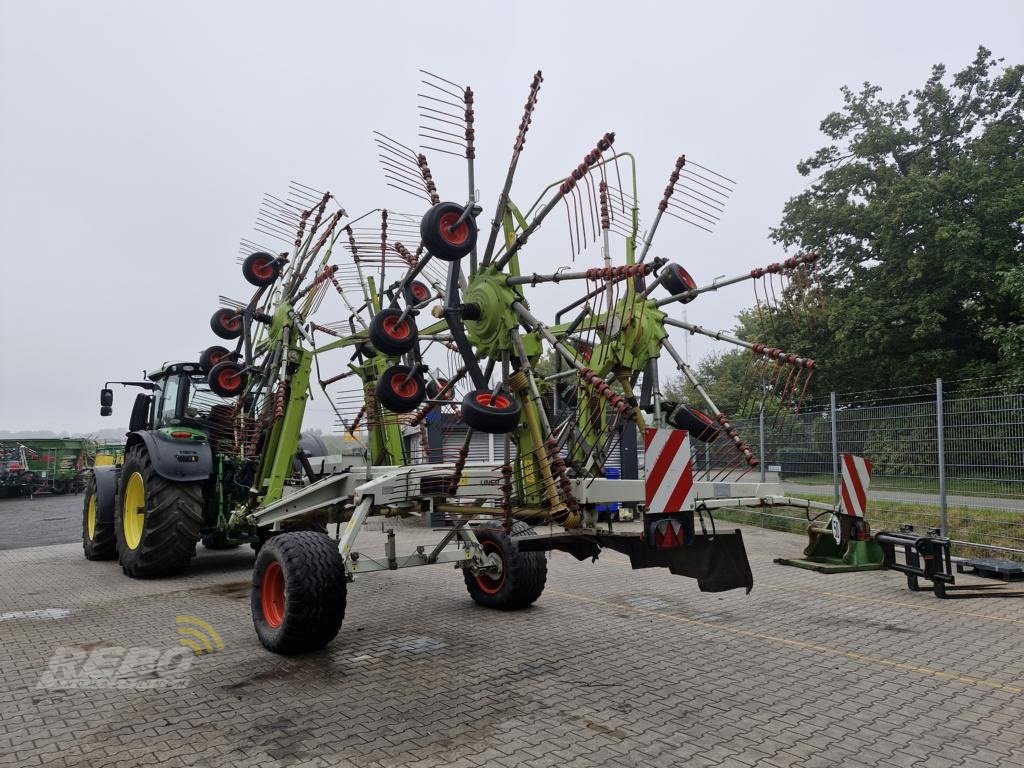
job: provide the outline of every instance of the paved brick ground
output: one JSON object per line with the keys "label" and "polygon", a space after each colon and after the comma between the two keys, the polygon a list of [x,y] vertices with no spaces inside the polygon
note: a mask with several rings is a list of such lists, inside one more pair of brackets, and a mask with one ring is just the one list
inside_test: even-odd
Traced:
{"label": "paved brick ground", "polygon": [[[0,766],[113,766],[580,766],[996,766],[1024,764],[1024,663],[1020,653],[1024,599],[937,600],[929,593],[909,593],[898,573],[821,575],[771,564],[771,556],[799,552],[799,537],[746,528],[756,582],[753,593],[700,594],[693,581],[658,571],[631,572],[618,554],[590,565],[556,553],[550,563],[548,588],[534,609],[512,614],[487,611],[470,602],[458,573],[441,566],[360,577],[349,589],[349,613],[340,636],[323,652],[296,659],[278,658],[262,650],[251,628],[247,584],[253,556],[247,551],[202,551],[185,578],[133,582],[115,564],[86,562],[77,543],[0,551]],[[221,634],[226,649],[194,659],[187,688],[172,690],[39,690],[36,685],[56,647],[176,646],[179,614],[207,619]],[[370,527],[359,548],[372,552],[383,539]],[[398,541],[424,541],[425,530],[408,527]]]}
{"label": "paved brick ground", "polygon": [[84,498],[83,493],[62,495],[39,494],[34,498],[0,498],[0,550],[80,541],[82,533],[82,513]]}

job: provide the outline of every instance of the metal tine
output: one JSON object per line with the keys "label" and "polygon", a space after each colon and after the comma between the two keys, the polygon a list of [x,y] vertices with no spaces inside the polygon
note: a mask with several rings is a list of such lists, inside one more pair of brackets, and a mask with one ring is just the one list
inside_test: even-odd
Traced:
{"label": "metal tine", "polygon": [[730,183],[734,188],[738,183],[738,182],[720,173],[698,163],[688,158],[688,164],[692,165],[716,176]]}
{"label": "metal tine", "polygon": [[261,234],[281,240],[290,245],[294,238],[294,233],[291,231],[284,230],[263,222],[258,221],[252,228]]}
{"label": "metal tine", "polygon": [[[420,68],[420,73],[434,80],[439,81],[459,90],[458,96],[460,99],[465,87],[436,74]],[[427,80],[420,80],[425,84],[429,85],[445,92],[449,92],[437,85]]]}
{"label": "metal tine", "polygon": [[726,187],[724,192],[698,179],[704,178],[697,175],[687,173],[684,167],[680,172],[680,179],[684,178],[689,182],[698,186],[705,188],[710,194],[718,196],[724,200],[727,199],[732,190]]}
{"label": "metal tine", "polygon": [[248,304],[248,302],[239,301],[223,295],[219,295],[218,299],[220,304],[226,307],[240,310],[245,308]]}
{"label": "metal tine", "polygon": [[465,159],[465,153],[458,153],[448,150],[424,144],[425,145],[421,145],[423,149],[432,151],[453,156],[458,158]]}
{"label": "metal tine", "polygon": [[329,193],[325,191],[316,189],[295,180],[289,182],[289,187],[298,188],[297,191],[301,191],[305,194],[311,195],[317,202],[323,199],[324,195]]}
{"label": "metal tine", "polygon": [[721,190],[720,194],[727,195],[733,191],[733,187],[719,182],[704,175],[685,167],[681,171],[681,176],[684,176],[701,180],[714,188]]}
{"label": "metal tine", "polygon": [[[425,119],[431,119],[440,122],[449,124],[458,127],[464,127],[464,122],[460,122],[461,116],[455,115],[428,107],[421,107],[421,110],[428,112],[436,113],[436,115],[428,115],[421,114],[420,116]],[[442,115],[445,117],[438,117],[437,115]],[[447,117],[453,119],[443,119]]]}
{"label": "metal tine", "polygon": [[668,204],[689,215],[693,215],[704,220],[713,225],[720,221],[720,217],[711,214],[702,209],[685,203],[681,203],[676,200],[670,199]]}
{"label": "metal tine", "polygon": [[269,216],[279,217],[284,221],[297,226],[301,219],[302,211],[291,207],[271,195],[266,194],[257,213],[263,213]]}
{"label": "metal tine", "polygon": [[411,168],[407,168],[398,163],[387,156],[378,154],[379,161],[384,168],[386,172],[390,172],[398,174],[407,179],[414,180],[419,184],[422,184],[422,180],[418,173],[414,173]]}
{"label": "metal tine", "polygon": [[713,230],[707,227],[701,225],[673,212],[673,211],[666,209],[665,213],[675,218],[712,234]]}

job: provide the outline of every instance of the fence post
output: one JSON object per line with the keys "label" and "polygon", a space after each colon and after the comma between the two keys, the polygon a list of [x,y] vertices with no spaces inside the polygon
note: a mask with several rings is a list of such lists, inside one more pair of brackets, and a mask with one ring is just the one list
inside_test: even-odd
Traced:
{"label": "fence post", "polygon": [[759,447],[760,469],[760,482],[764,483],[766,479],[765,437],[765,429],[764,404],[762,399],[759,411]]}
{"label": "fence post", "polygon": [[831,431],[833,472],[834,502],[835,506],[839,504],[839,467],[838,444],[837,421],[836,394],[833,390],[830,394]]}
{"label": "fence post", "polygon": [[948,536],[948,522],[945,465],[944,434],[943,397],[943,381],[939,377],[936,381],[936,410],[938,474],[940,509],[940,526],[942,536]]}
{"label": "fence post", "polygon": [[[760,482],[765,484],[766,478],[765,436],[764,401],[762,396],[759,411],[759,447],[760,469]],[[766,516],[766,508],[762,503],[760,524],[763,529],[767,526]]]}

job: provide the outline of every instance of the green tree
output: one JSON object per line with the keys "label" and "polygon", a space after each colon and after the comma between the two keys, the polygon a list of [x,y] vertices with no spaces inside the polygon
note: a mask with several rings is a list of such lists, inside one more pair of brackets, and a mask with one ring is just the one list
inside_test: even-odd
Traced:
{"label": "green tree", "polygon": [[867,83],[858,91],[843,87],[843,107],[822,120],[821,129],[831,142],[796,167],[803,176],[816,176],[807,189],[787,202],[781,223],[770,235],[785,248],[816,252],[827,299],[827,325],[812,332],[783,324],[772,344],[817,358],[819,363],[818,388],[852,389],[885,387],[943,377],[1024,371],[1024,88],[1024,66],[1005,67],[982,47],[972,64],[948,79],[944,65],[936,65],[924,86],[893,100],[882,99],[880,87]]}

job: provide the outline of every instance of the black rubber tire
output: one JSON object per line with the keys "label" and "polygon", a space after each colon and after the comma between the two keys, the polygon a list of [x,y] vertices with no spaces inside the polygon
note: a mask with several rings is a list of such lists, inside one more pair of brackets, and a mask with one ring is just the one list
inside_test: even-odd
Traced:
{"label": "black rubber tire", "polygon": [[[343,562],[335,542],[325,534],[309,531],[279,533],[268,540],[257,556],[252,579],[251,608],[255,630],[263,646],[274,653],[289,655],[319,650],[328,644],[338,633],[343,622],[346,606],[347,581]],[[275,567],[283,577],[283,605],[269,596],[264,600],[265,576]],[[265,613],[265,607],[272,610],[275,604],[280,613],[280,622],[276,627]]]}
{"label": "black rubber tire", "polygon": [[[427,397],[431,399],[437,399],[437,396],[448,383],[448,379],[441,378],[435,381],[434,380],[426,382],[426,387]],[[445,393],[445,400],[453,400],[454,392],[453,388],[449,388]]]}
{"label": "black rubber tire", "polygon": [[687,430],[694,439],[704,442],[713,442],[718,436],[720,431],[716,423],[710,416],[695,408],[680,403],[669,415],[668,422],[673,428]]}
{"label": "black rubber tire", "polygon": [[518,426],[521,413],[521,406],[517,398],[509,396],[501,392],[493,399],[489,390],[471,390],[464,398],[462,404],[462,415],[465,422],[471,429],[492,434],[505,434],[513,432]]}
{"label": "black rubber tire", "polygon": [[[676,295],[696,288],[696,283],[686,270],[678,264],[674,263],[670,263],[664,266],[663,284],[670,295]],[[679,300],[681,304],[688,303],[693,300],[695,296]]]}
{"label": "black rubber tire", "polygon": [[421,220],[421,239],[427,251],[435,257],[448,262],[457,261],[472,251],[476,243],[478,231],[475,219],[471,214],[452,234],[446,230],[463,214],[463,205],[451,202],[442,202],[435,205],[426,212]]}
{"label": "black rubber tire", "polygon": [[408,413],[413,411],[422,403],[426,396],[426,390],[422,376],[410,376],[411,369],[407,366],[401,365],[395,365],[386,369],[379,379],[376,385],[376,395],[379,402],[386,408],[395,413]]}
{"label": "black rubber tire", "polygon": [[241,394],[247,386],[248,378],[243,368],[240,364],[230,360],[224,360],[213,367],[207,374],[208,384],[214,393],[223,397],[234,397]]}
{"label": "black rubber tire", "polygon": [[258,554],[263,545],[273,537],[283,533],[289,532],[310,531],[328,535],[327,524],[318,522],[309,522],[302,520],[297,520],[293,521],[286,521],[281,524],[282,531],[273,531],[269,528],[260,528],[257,532],[257,540],[250,542],[250,546],[254,552]]}
{"label": "black rubber tire", "polygon": [[423,282],[414,280],[403,287],[402,295],[404,300],[408,305],[417,306],[431,300],[433,296],[429,287]]}
{"label": "black rubber tire", "polygon": [[273,284],[280,274],[281,264],[274,255],[264,252],[257,252],[247,256],[242,265],[243,275],[246,281],[257,287],[264,287]]}
{"label": "black rubber tire", "polygon": [[[194,556],[203,520],[203,503],[202,482],[176,482],[165,479],[154,471],[147,451],[144,446],[134,445],[127,450],[121,472],[114,512],[115,518],[114,526],[120,563],[126,575],[135,578],[152,578],[173,575],[182,572]],[[140,473],[144,485],[145,501],[144,526],[139,544],[134,550],[129,547],[125,537],[123,516],[125,487],[135,472]]]}
{"label": "black rubber tire", "polygon": [[[540,597],[546,584],[547,570],[547,561],[543,552],[520,552],[516,544],[500,525],[491,523],[473,529],[485,552],[500,554],[502,561],[502,573],[499,580],[492,579],[485,574],[477,575],[467,568],[463,570],[464,579],[470,595],[478,605],[501,610],[518,610],[530,606]],[[517,521],[513,524],[512,535],[521,536],[535,535],[532,529],[523,521]]]}
{"label": "black rubber tire", "polygon": [[204,350],[201,354],[199,360],[199,366],[202,372],[207,373],[217,364],[227,359],[231,353],[227,348],[215,345]]}
{"label": "black rubber tire", "polygon": [[373,346],[368,342],[364,341],[356,345],[356,351],[366,359],[371,359],[377,356],[377,352]]}
{"label": "black rubber tire", "polygon": [[85,559],[97,561],[114,559],[117,555],[117,545],[113,522],[104,524],[99,521],[99,514],[98,503],[94,513],[96,518],[95,527],[91,537],[89,530],[89,508],[91,503],[96,504],[96,483],[95,478],[90,471],[85,488],[85,492],[83,504],[83,525],[82,540]]}
{"label": "black rubber tire", "polygon": [[369,326],[369,341],[376,350],[392,357],[403,355],[415,347],[418,341],[418,331],[413,318],[409,315],[400,324],[396,321],[402,314],[402,310],[395,308],[386,308],[374,315]]}
{"label": "black rubber tire", "polygon": [[236,339],[240,337],[243,331],[243,326],[240,313],[236,310],[229,308],[220,308],[212,316],[210,322],[211,329],[215,335],[223,339],[230,340]]}

